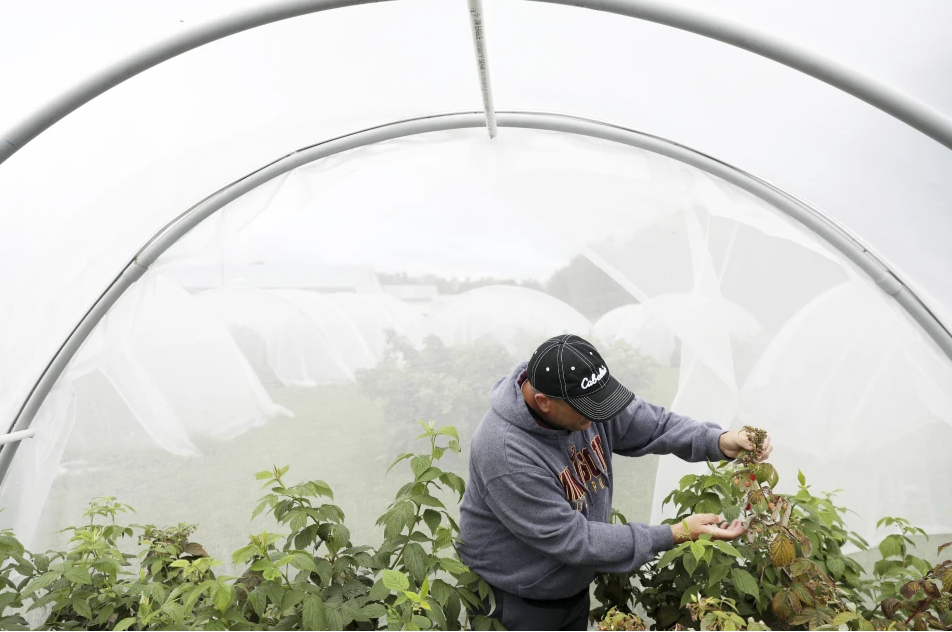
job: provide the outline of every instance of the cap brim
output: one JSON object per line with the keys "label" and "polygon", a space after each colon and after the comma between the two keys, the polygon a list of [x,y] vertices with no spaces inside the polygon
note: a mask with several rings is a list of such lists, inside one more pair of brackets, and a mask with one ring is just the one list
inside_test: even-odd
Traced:
{"label": "cap brim", "polygon": [[607,383],[597,391],[588,396],[565,399],[571,407],[593,422],[605,422],[617,416],[624,408],[628,406],[635,397],[633,393],[613,377],[610,377]]}

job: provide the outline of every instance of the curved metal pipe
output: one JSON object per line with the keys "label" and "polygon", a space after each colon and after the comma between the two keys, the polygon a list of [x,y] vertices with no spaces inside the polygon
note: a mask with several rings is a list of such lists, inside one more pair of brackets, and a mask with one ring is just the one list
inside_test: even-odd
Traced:
{"label": "curved metal pipe", "polygon": [[[757,54],[819,79],[874,106],[952,149],[952,119],[916,99],[859,72],[801,47],[758,32],[750,27],[710,15],[651,0],[528,0],[597,10],[654,22],[707,37]],[[243,31],[286,19],[332,9],[393,0],[283,0],[217,20],[150,46],[103,70],[54,99],[0,137],[0,164],[53,124],[94,98],[147,69],[200,46]]]}
{"label": "curved metal pipe", "polygon": [[[149,240],[87,313],[60,348],[35,385],[13,423],[9,432],[21,431],[28,428],[50,390],[75,353],[107,311],[159,256],[202,221],[245,193],[295,168],[322,158],[362,146],[411,135],[453,129],[480,127],[486,123],[481,111],[431,116],[395,122],[339,137],[294,152],[217,191],[183,213]],[[767,182],[711,157],[660,137],[597,121],[564,115],[529,112],[498,112],[497,119],[499,126],[563,132],[608,140],[654,152],[688,164],[725,180],[771,204],[820,235],[863,270],[917,321],[948,357],[952,360],[952,335],[911,290],[855,238],[817,210]],[[6,474],[19,443],[12,443],[0,449],[0,482]]]}
{"label": "curved metal pipe", "polygon": [[869,104],[925,134],[952,150],[952,118],[908,95],[851,67],[771,34],[762,33],[749,26],[664,2],[648,0],[530,0],[535,2],[564,5],[611,13],[648,21],[689,32],[745,50],[787,66],[839,89]]}

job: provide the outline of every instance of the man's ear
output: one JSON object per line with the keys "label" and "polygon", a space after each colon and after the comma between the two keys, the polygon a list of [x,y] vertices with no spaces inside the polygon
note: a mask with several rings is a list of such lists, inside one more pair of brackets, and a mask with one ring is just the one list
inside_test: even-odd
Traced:
{"label": "man's ear", "polygon": [[553,407],[554,402],[544,394],[536,391],[533,395],[535,403],[539,410],[547,414],[551,412]]}

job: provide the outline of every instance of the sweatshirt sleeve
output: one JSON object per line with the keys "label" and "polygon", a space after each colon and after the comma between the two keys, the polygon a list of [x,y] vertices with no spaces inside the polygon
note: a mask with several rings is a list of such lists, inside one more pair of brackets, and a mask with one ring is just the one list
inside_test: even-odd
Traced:
{"label": "sweatshirt sleeve", "polygon": [[719,450],[718,439],[725,431],[714,422],[701,422],[667,411],[662,407],[651,404],[636,397],[631,404],[611,422],[613,443],[610,451],[626,456],[641,456],[647,454],[673,454],[686,461],[692,462],[705,461],[720,461],[728,458]]}
{"label": "sweatshirt sleeve", "polygon": [[485,499],[496,517],[518,538],[528,546],[569,566],[593,568],[598,571],[615,573],[630,572],[652,559],[659,552],[669,549],[674,545],[669,525],[652,526],[640,523],[617,525],[589,521],[583,514],[575,510],[566,499],[564,490],[552,474],[538,468],[528,468],[498,476],[487,482]]}

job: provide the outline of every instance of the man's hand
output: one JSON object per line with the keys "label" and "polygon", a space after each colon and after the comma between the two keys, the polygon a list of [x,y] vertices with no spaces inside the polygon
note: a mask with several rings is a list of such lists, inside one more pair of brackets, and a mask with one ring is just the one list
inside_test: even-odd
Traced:
{"label": "man's hand", "polygon": [[[738,519],[729,524],[716,514],[698,514],[687,517],[682,523],[671,525],[671,530],[675,543],[684,542],[690,540],[697,540],[702,534],[710,534],[713,540],[733,540],[746,532],[746,528],[742,520]],[[686,523],[687,529],[683,528]]]}
{"label": "man's hand", "polygon": [[[740,431],[729,431],[722,434],[719,438],[719,448],[723,454],[732,459],[737,457],[741,450],[753,451],[754,447],[745,430]],[[767,459],[773,449],[770,443],[770,438],[768,434],[764,441],[762,452],[757,456],[756,461],[761,462]]]}

